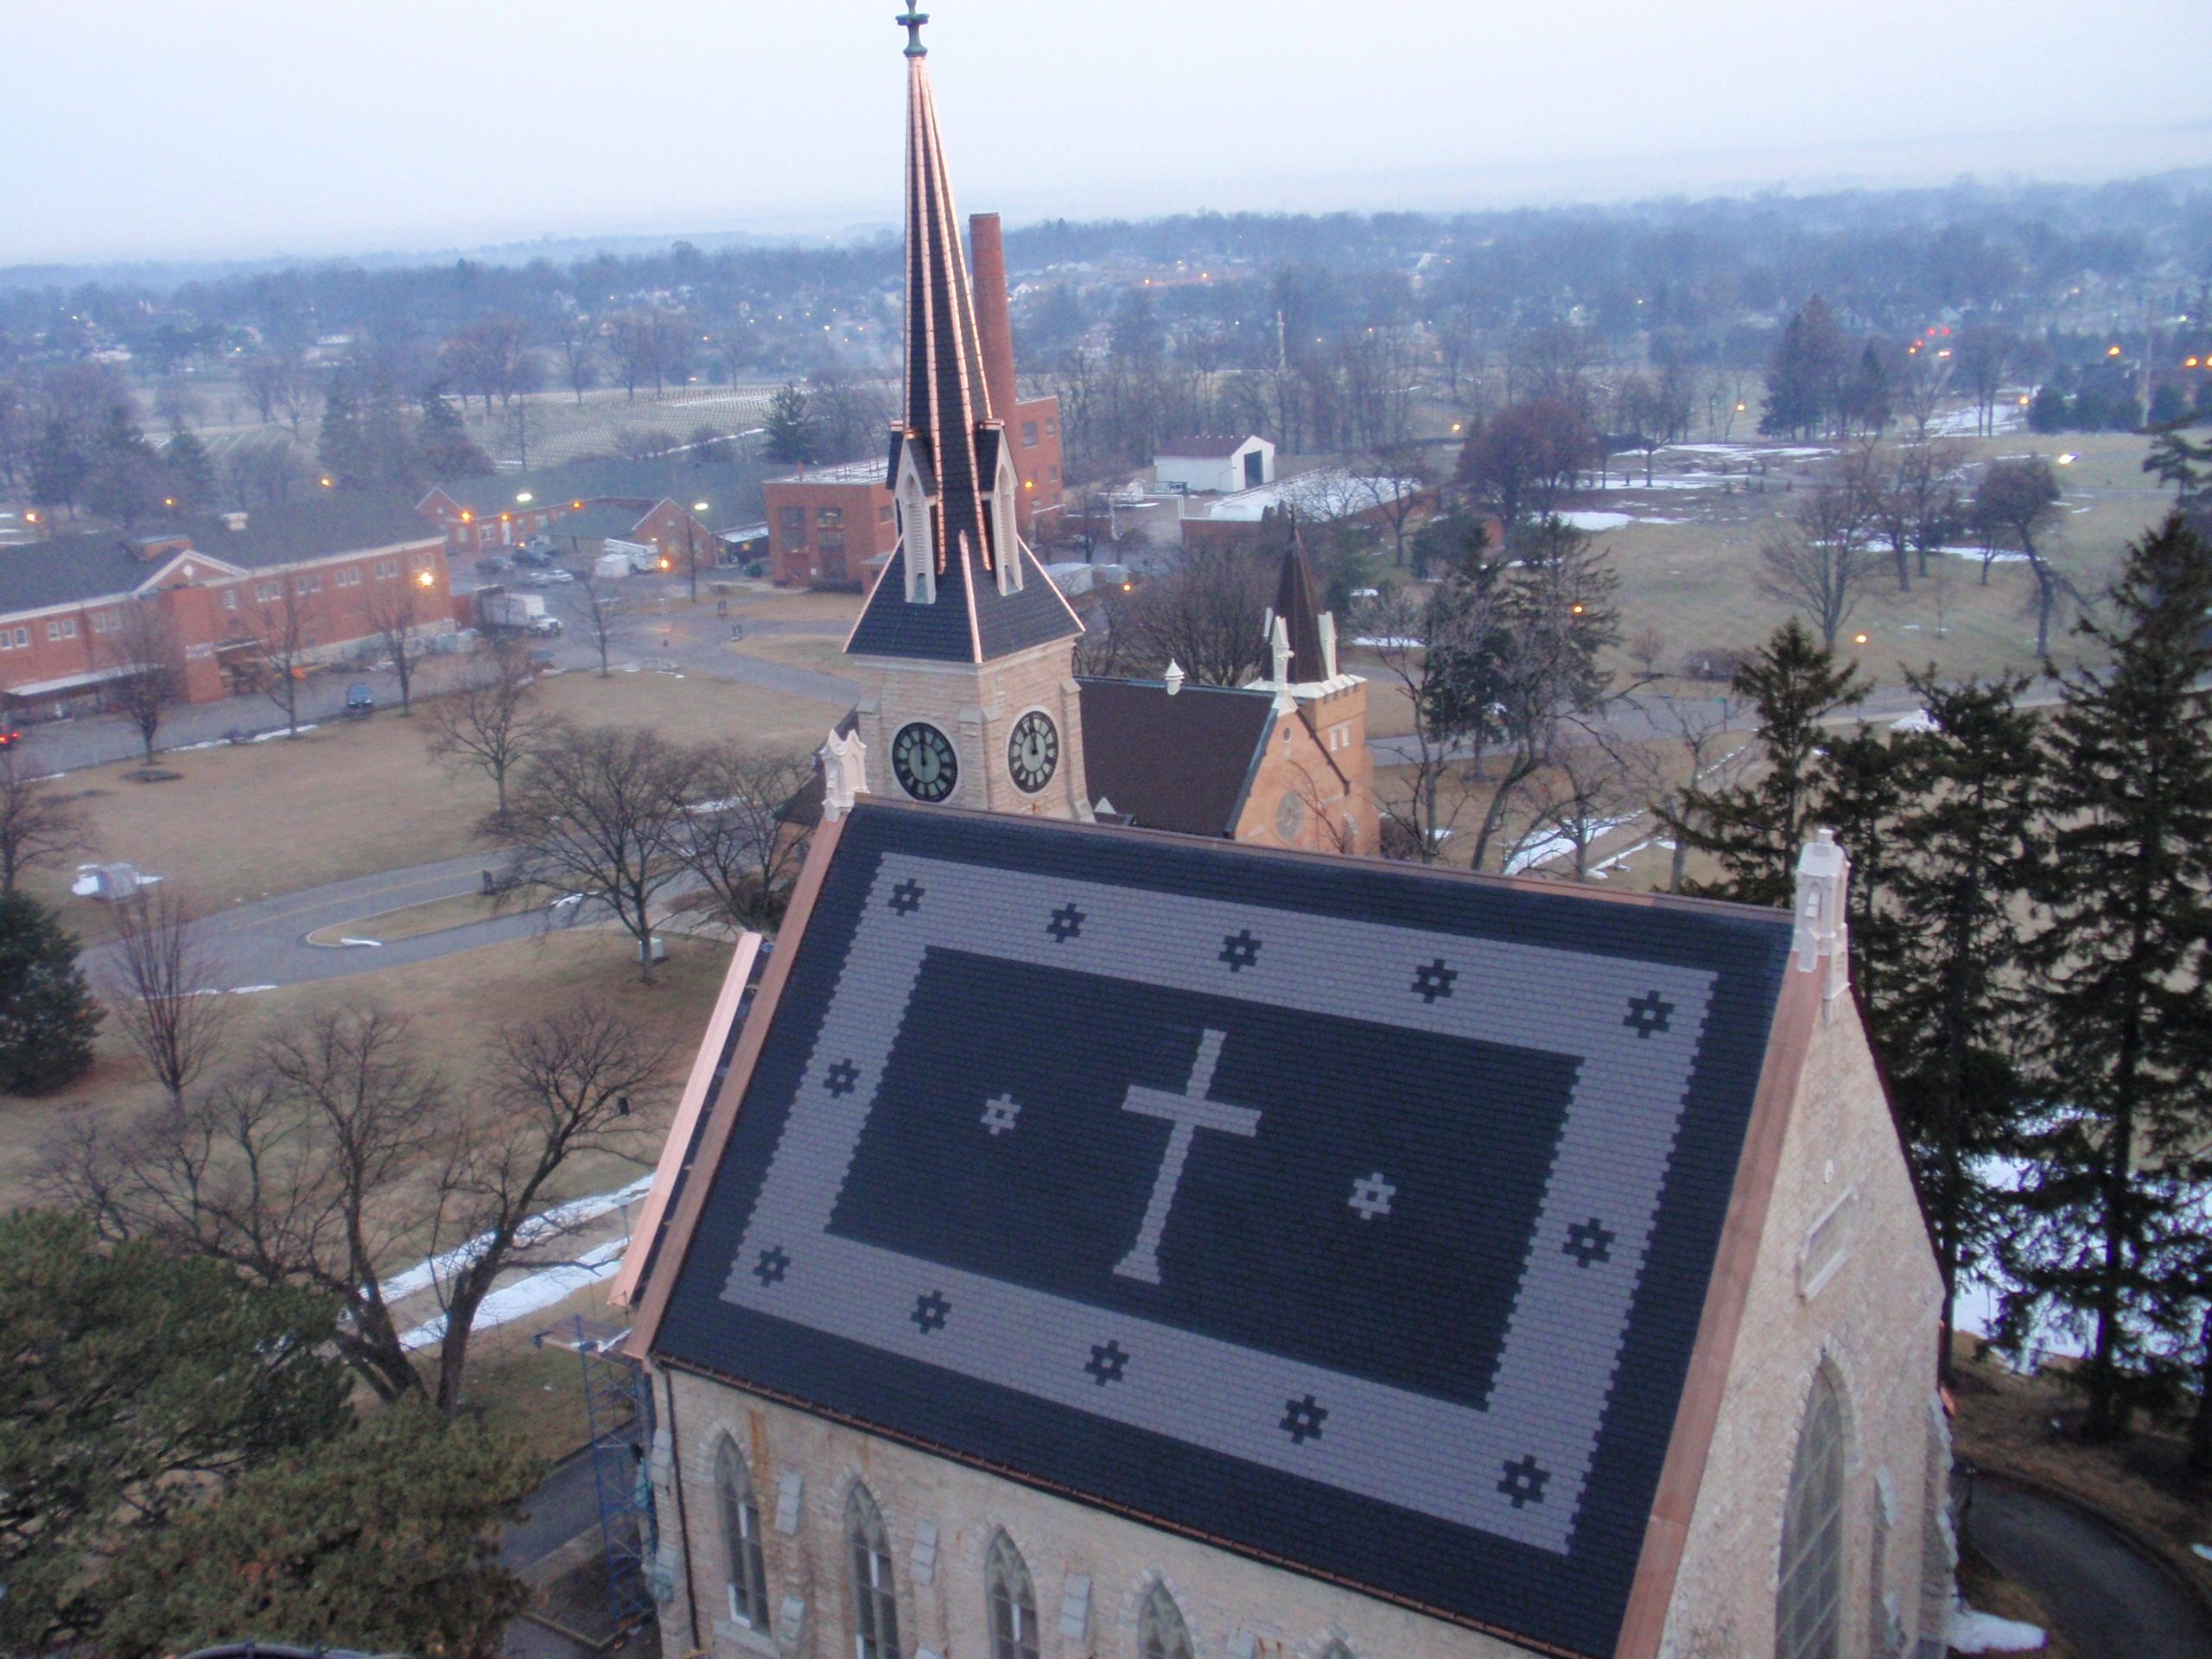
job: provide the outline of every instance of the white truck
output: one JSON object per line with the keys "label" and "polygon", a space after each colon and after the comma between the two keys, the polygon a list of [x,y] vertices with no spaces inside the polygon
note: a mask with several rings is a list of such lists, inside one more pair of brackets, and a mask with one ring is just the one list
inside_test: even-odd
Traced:
{"label": "white truck", "polygon": [[560,620],[547,613],[543,595],[511,593],[503,587],[495,586],[477,590],[475,599],[477,624],[486,631],[505,631],[543,637],[556,637],[563,632]]}

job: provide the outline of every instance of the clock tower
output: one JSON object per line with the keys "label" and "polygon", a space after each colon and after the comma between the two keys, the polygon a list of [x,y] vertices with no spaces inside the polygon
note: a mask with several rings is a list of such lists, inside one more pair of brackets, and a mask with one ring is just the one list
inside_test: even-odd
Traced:
{"label": "clock tower", "polygon": [[[905,239],[905,380],[903,416],[889,432],[886,480],[893,493],[899,538],[843,647],[872,683],[854,712],[871,793],[973,809],[1089,820],[1073,647],[1083,626],[1020,534],[1021,480],[1008,420],[1013,412],[1010,350],[1002,340],[986,341],[978,326],[976,298],[944,161],[920,29],[927,18],[912,9],[898,20],[909,33]],[[985,308],[1002,321],[1003,302]]]}

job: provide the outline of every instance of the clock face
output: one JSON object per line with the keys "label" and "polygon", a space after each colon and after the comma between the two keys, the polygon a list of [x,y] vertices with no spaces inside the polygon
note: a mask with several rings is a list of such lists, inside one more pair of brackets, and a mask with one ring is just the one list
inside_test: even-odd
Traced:
{"label": "clock face", "polygon": [[1022,715],[1014,727],[1008,743],[1007,763],[1012,779],[1022,791],[1033,794],[1043,789],[1054,775],[1059,754],[1059,737],[1053,722],[1044,712],[1033,710]]}
{"label": "clock face", "polygon": [[953,746],[942,732],[924,722],[908,723],[897,733],[892,746],[892,764],[895,779],[910,796],[923,802],[933,803],[944,801],[952,791],[957,781],[958,762]]}

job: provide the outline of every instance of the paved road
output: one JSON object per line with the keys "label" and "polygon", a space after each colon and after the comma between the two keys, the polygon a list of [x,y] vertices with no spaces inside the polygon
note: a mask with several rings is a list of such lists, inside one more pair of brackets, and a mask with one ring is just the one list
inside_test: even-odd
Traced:
{"label": "paved road", "polygon": [[[535,913],[517,913],[372,947],[320,946],[306,944],[304,936],[317,929],[421,903],[480,891],[482,870],[497,858],[472,856],[379,874],[234,906],[208,918],[208,943],[221,963],[222,988],[286,985],[406,964],[529,935],[541,921]],[[86,952],[87,965],[96,976],[115,947],[105,944]]]}
{"label": "paved road", "polygon": [[2212,1655],[2212,1634],[2193,1605],[2161,1573],[2107,1530],[2074,1510],[1983,1475],[1962,1476],[1967,1494],[1960,1518],[1965,1536],[1999,1571],[2025,1587],[2043,1605],[2060,1634],[2076,1654],[2130,1659],[2204,1659]]}

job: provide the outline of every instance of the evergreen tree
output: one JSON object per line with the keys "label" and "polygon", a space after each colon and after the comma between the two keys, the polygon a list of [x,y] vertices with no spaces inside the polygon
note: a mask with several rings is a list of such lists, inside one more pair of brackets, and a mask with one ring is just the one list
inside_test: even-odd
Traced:
{"label": "evergreen tree", "polygon": [[424,476],[433,480],[456,480],[492,475],[497,469],[490,456],[467,435],[460,410],[447,394],[446,383],[438,382],[425,389],[421,398],[421,420],[416,440],[417,460]]}
{"label": "evergreen tree", "polygon": [[805,394],[795,382],[786,382],[772,397],[766,421],[765,454],[772,461],[801,467],[815,459],[814,429]]}
{"label": "evergreen tree", "polygon": [[1870,926],[1854,923],[1853,957],[1875,1045],[1885,1063],[1913,1162],[1944,1286],[1941,1367],[1948,1376],[1958,1277],[1986,1254],[2001,1202],[1988,1181],[1986,1159],[2008,1147],[2026,1097],[2021,1063],[2028,1031],[2021,970],[2024,895],[2038,857],[2043,760],[2037,719],[2015,707],[2027,678],[1947,685],[1930,669],[1906,677],[1925,709],[1930,728],[1893,745],[1892,788],[1900,804],[1882,840],[1887,852],[1878,881],[1865,882],[1878,917]]}
{"label": "evergreen tree", "polygon": [[351,1432],[247,1476],[222,1498],[142,1539],[113,1573],[98,1644],[104,1659],[153,1659],[249,1635],[263,1641],[465,1659],[499,1659],[509,1623],[531,1599],[529,1586],[501,1561],[501,1534],[545,1472],[517,1437],[465,1420],[448,1421],[426,1404],[407,1401]]}
{"label": "evergreen tree", "polygon": [[74,508],[90,466],[64,422],[57,417],[47,421],[31,450],[29,462],[30,495],[34,503],[48,510],[65,505]]}
{"label": "evergreen tree", "polygon": [[2155,1250],[2186,1190],[2171,1177],[2181,1148],[2201,1139],[2212,1100],[2212,986],[2206,978],[2212,921],[2212,705],[2202,688],[2212,668],[2204,620],[2212,607],[2212,550],[2176,516],[2133,544],[2111,596],[2111,625],[2084,617],[2075,631],[2107,665],[2069,674],[2050,736],[2050,777],[2043,809],[2053,830],[2033,890],[2048,921],[2025,946],[2041,1014],[2038,1123],[2021,1143],[2029,1160],[2005,1262],[2017,1289],[2005,1299],[2001,1334],[2018,1344],[2038,1313],[2090,1329],[2090,1349],[2078,1377],[2088,1398],[2088,1433],[2117,1435],[2158,1376]]}
{"label": "evergreen tree", "polygon": [[2031,429],[2037,434],[2054,435],[2067,429],[2071,414],[2065,393],[2055,385],[2047,383],[2038,388],[2031,404],[2028,420]]}
{"label": "evergreen tree", "polygon": [[189,429],[180,426],[162,448],[162,460],[168,475],[168,492],[180,514],[194,514],[206,511],[216,499],[217,483],[213,459],[204,442]]}
{"label": "evergreen tree", "polygon": [[1765,767],[1755,780],[1714,792],[1688,787],[1665,817],[1668,830],[1690,849],[1716,855],[1726,874],[1719,881],[1685,884],[1688,893],[1785,908],[1794,901],[1796,862],[1827,792],[1821,717],[1866,696],[1872,689],[1852,664],[1839,667],[1832,652],[1819,645],[1793,615],[1736,675],[1732,689],[1756,707]]}
{"label": "evergreen tree", "polygon": [[1845,341],[1825,302],[1816,296],[1786,325],[1771,356],[1766,376],[1766,404],[1758,425],[1761,433],[1772,436],[1808,436],[1816,435],[1827,417],[1841,414],[1841,387],[1847,355]]}
{"label": "evergreen tree", "polygon": [[219,1490],[247,1470],[337,1433],[347,1419],[346,1369],[323,1351],[334,1329],[333,1306],[320,1294],[293,1287],[251,1287],[225,1263],[172,1258],[149,1242],[105,1246],[84,1216],[22,1210],[0,1217],[0,1651],[50,1653],[95,1630],[112,1597],[100,1576],[106,1561],[136,1534],[156,1533],[207,1491]]}
{"label": "evergreen tree", "polygon": [[358,487],[373,476],[373,465],[365,449],[353,372],[341,368],[332,376],[326,394],[318,436],[318,455],[327,475],[343,487]]}
{"label": "evergreen tree", "polygon": [[19,889],[0,892],[0,1087],[22,1096],[49,1093],[79,1077],[92,1065],[93,1036],[102,1015],[76,963],[79,941],[44,906]]}
{"label": "evergreen tree", "polygon": [[156,453],[125,407],[120,403],[111,407],[92,446],[80,493],[85,505],[96,514],[130,525],[165,512],[168,476]]}

